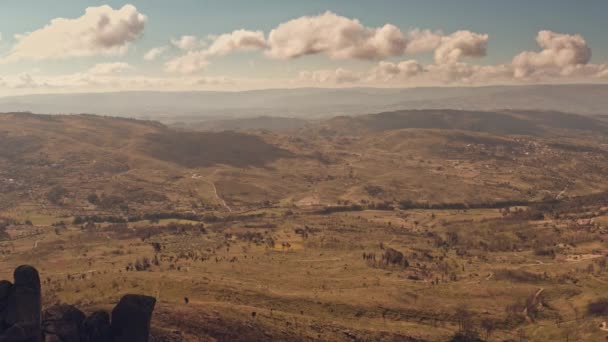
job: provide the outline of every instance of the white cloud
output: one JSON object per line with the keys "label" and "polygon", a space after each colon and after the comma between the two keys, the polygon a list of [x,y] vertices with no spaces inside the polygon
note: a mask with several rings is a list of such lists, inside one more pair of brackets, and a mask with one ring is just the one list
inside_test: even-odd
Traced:
{"label": "white cloud", "polygon": [[172,39],[171,42],[172,45],[182,50],[189,51],[200,47],[204,45],[204,42],[200,41],[196,36],[190,35],[185,35],[177,39]]}
{"label": "white cloud", "polygon": [[149,50],[143,55],[144,60],[148,61],[152,61],[157,59],[157,58],[168,50],[168,46],[162,46],[160,47],[156,47]]}
{"label": "white cloud", "polygon": [[191,51],[186,54],[175,58],[168,61],[165,65],[165,70],[169,72],[175,72],[185,74],[191,74],[206,69],[209,64],[208,58],[209,56],[206,51]]}
{"label": "white cloud", "polygon": [[207,50],[208,55],[218,56],[225,55],[234,51],[253,50],[262,50],[267,48],[267,43],[263,31],[250,31],[240,29],[242,30],[237,30],[230,33],[223,34],[216,37]]}
{"label": "white cloud", "polygon": [[[389,24],[379,27],[366,27],[357,20],[341,16],[328,11],[320,15],[300,17],[280,24],[270,32],[267,39],[262,31],[237,30],[230,33],[207,37],[211,42],[207,48],[190,50],[197,40],[195,36],[185,36],[172,43],[188,52],[169,61],[164,65],[167,71],[187,74],[201,71],[207,68],[210,58],[244,50],[264,50],[267,56],[276,59],[291,59],[314,54],[324,54],[333,59],[348,59],[381,60],[390,57],[434,51],[436,63],[456,63],[466,57],[481,57],[486,55],[488,35],[465,31],[458,31],[446,36],[440,31],[413,29],[406,35],[396,26]],[[377,67],[377,78],[392,78],[396,72],[401,75],[397,78],[411,77],[423,71],[419,64],[410,62],[394,66],[394,73],[388,63]],[[319,79],[340,79],[332,76],[326,71],[311,75]]]}
{"label": "white cloud", "polygon": [[89,69],[88,73],[96,75],[106,75],[119,73],[133,69],[128,63],[120,62],[116,62],[114,63],[102,63],[94,65],[91,69]]}
{"label": "white cloud", "polygon": [[210,85],[214,86],[221,85],[232,85],[236,83],[233,79],[226,77],[204,77],[194,80],[193,85]]}
{"label": "white cloud", "polygon": [[540,52],[525,51],[514,57],[512,63],[515,69],[515,77],[522,78],[545,74],[554,75],[559,74],[566,75],[571,74],[578,69],[580,71],[583,66],[587,65],[591,57],[591,50],[587,45],[586,40],[580,35],[563,34],[545,30],[538,32],[536,40],[538,44],[542,49]]}
{"label": "white cloud", "polygon": [[607,78],[608,80],[608,64],[602,64],[600,68],[600,69],[596,75],[596,77],[601,78]]}
{"label": "white cloud", "polygon": [[31,75],[27,73],[24,73],[17,76],[17,81],[13,86],[16,88],[37,88],[43,86],[43,84],[40,84],[34,80],[34,79]]}
{"label": "white cloud", "polygon": [[32,32],[15,36],[18,40],[8,55],[0,61],[7,63],[27,59],[31,60],[60,59],[72,57],[92,56],[100,54],[117,55],[125,52],[129,44],[138,38],[143,32],[146,20],[146,16],[141,13],[132,5],[126,5],[117,10],[105,5],[98,7],[90,7],[85,10],[85,14],[76,19],[55,18],[46,26]]}
{"label": "white cloud", "polygon": [[440,64],[433,64],[426,66],[425,70],[428,80],[435,84],[456,84],[475,85],[491,83],[509,83],[512,79],[512,68],[508,65],[478,65],[459,62],[454,63]]}
{"label": "white cloud", "polygon": [[401,55],[405,49],[407,42],[405,35],[394,25],[389,24],[376,28],[365,27],[356,19],[352,19],[337,15],[328,11],[321,15],[301,17],[281,24],[271,31],[268,38],[269,48],[268,55],[274,58],[284,59],[295,58],[307,55],[324,53],[333,59],[357,58],[362,59],[380,59],[388,57]]}
{"label": "white cloud", "polygon": [[309,82],[325,84],[340,84],[357,82],[361,80],[361,75],[353,71],[341,68],[337,68],[339,69],[331,70],[303,71],[299,73],[299,80],[305,82]]}
{"label": "white cloud", "polygon": [[416,76],[424,72],[424,67],[418,62],[414,60],[407,60],[397,63],[382,61],[375,67],[370,70],[368,80],[385,82],[393,80],[406,80]]}
{"label": "white cloud", "polygon": [[408,33],[409,40],[405,52],[409,54],[415,54],[429,52],[433,51],[441,44],[443,33],[439,31],[424,30],[418,29],[413,29]]}
{"label": "white cloud", "polygon": [[140,75],[127,75],[119,73],[99,74],[92,73],[92,68],[86,71],[61,75],[50,75],[27,73],[23,73],[0,78],[0,85],[4,93],[15,94],[42,93],[49,93],[77,91],[104,91],[129,90],[180,90],[213,89],[233,90],[241,84],[245,83],[260,88],[265,80],[243,79],[234,79],[226,76],[206,77],[190,77],[186,76],[174,77],[156,77]]}
{"label": "white cloud", "polygon": [[236,30],[231,33],[228,33],[217,36],[209,37],[213,40],[207,49],[189,51],[185,54],[169,60],[165,65],[165,70],[171,72],[176,72],[184,74],[192,74],[206,69],[209,64],[209,57],[222,56],[236,51],[259,50],[265,49],[267,45],[263,32],[259,31]]}
{"label": "white cloud", "polygon": [[464,57],[483,57],[486,55],[487,45],[489,38],[488,34],[481,34],[465,30],[461,30],[453,33],[447,36],[442,37],[435,51],[434,57],[437,64],[442,64],[457,63]]}

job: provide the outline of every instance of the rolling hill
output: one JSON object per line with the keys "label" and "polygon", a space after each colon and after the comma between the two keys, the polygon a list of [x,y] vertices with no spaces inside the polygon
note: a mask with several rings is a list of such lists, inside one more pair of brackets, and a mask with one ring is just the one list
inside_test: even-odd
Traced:
{"label": "rolling hill", "polygon": [[599,340],[607,277],[608,171],[608,142],[605,119],[558,112],[510,110],[506,111],[402,110],[394,112],[319,120],[288,131],[197,131],[174,128],[152,121],[85,115],[0,114],[0,279],[8,279],[15,265],[36,264],[43,281],[43,306],[71,302],[87,313],[110,308],[124,293],[140,293],[158,298],[152,322],[152,338],[161,341],[236,340],[355,341],[448,341],[458,332],[464,318],[479,331],[504,341],[525,333],[534,341],[560,340],[565,335],[581,340]]}

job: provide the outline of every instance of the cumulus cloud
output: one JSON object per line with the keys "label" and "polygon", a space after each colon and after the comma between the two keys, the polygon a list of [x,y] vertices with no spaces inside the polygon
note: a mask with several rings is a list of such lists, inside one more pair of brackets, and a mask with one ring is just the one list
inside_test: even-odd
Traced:
{"label": "cumulus cloud", "polygon": [[595,76],[599,78],[607,78],[608,80],[608,64],[603,64],[601,65],[600,65],[599,69],[596,75]]}
{"label": "cumulus cloud", "polygon": [[510,65],[501,64],[499,65],[478,65],[459,62],[454,63],[442,64],[433,64],[426,66],[426,72],[428,79],[431,83],[448,84],[463,84],[467,85],[493,83],[509,83],[512,79],[512,69]]}
{"label": "cumulus cloud", "polygon": [[416,76],[424,72],[424,67],[418,62],[414,60],[407,60],[397,63],[382,61],[369,72],[368,80],[373,81],[405,80]]}
{"label": "cumulus cloud", "polygon": [[172,39],[171,42],[172,45],[182,50],[186,50],[187,51],[192,50],[198,48],[203,45],[205,44],[199,40],[196,36],[190,35],[185,35],[177,39]]}
{"label": "cumulus cloud", "polygon": [[376,28],[365,27],[356,19],[352,19],[337,15],[328,11],[321,15],[300,17],[281,24],[271,31],[268,38],[269,49],[268,55],[274,58],[284,59],[295,58],[307,55],[323,53],[334,59],[356,58],[361,59],[379,59],[387,57],[401,55],[406,47],[407,40],[404,34],[394,25],[389,24]]}
{"label": "cumulus cloud", "polygon": [[206,69],[209,64],[209,57],[222,56],[237,51],[258,50],[265,49],[267,45],[263,32],[259,31],[237,30],[230,33],[223,34],[218,36],[212,37],[213,40],[207,49],[189,51],[184,55],[172,59],[165,64],[166,71],[187,74],[198,72]]}
{"label": "cumulus cloud", "polygon": [[267,48],[267,43],[263,31],[250,31],[240,29],[242,30],[237,30],[230,33],[223,34],[216,37],[207,50],[207,54],[214,56],[221,56],[235,51],[258,50],[262,50]]}
{"label": "cumulus cloud", "polygon": [[349,70],[341,68],[337,68],[339,69],[331,70],[303,71],[299,73],[299,80],[305,82],[309,82],[325,84],[340,84],[357,82],[361,80],[361,76],[359,73]]}
{"label": "cumulus cloud", "polygon": [[207,51],[190,51],[184,55],[174,58],[165,63],[165,70],[169,72],[175,72],[185,74],[191,74],[206,69],[209,64]]}
{"label": "cumulus cloud", "polygon": [[[328,11],[320,15],[300,17],[280,24],[270,32],[267,39],[262,31],[238,30],[208,38],[212,41],[206,49],[189,49],[198,40],[193,36],[185,36],[172,43],[188,52],[167,62],[165,66],[167,71],[186,73],[194,73],[205,69],[209,64],[210,57],[222,56],[236,51],[261,50],[269,57],[277,59],[292,59],[308,55],[323,54],[332,59],[349,59],[378,60],[407,54],[414,54],[434,51],[436,63],[456,63],[467,57],[481,57],[486,55],[488,35],[465,31],[459,31],[446,36],[440,31],[414,29],[405,34],[391,23],[380,27],[366,27],[356,19],[347,18]],[[422,71],[420,64],[406,63],[393,68],[403,77],[410,77]],[[379,77],[391,77],[389,63],[378,68]],[[329,75],[326,71],[316,76],[322,78]]]}
{"label": "cumulus cloud", "polygon": [[7,62],[13,62],[26,59],[32,60],[55,59],[96,55],[100,54],[115,55],[124,53],[130,43],[137,39],[143,32],[147,17],[141,13],[132,5],[126,5],[116,10],[109,6],[105,5],[98,7],[90,7],[85,10],[85,14],[76,19],[55,18],[46,26],[32,32],[16,36],[18,40],[9,53],[2,61]]}
{"label": "cumulus cloud", "polygon": [[405,52],[409,54],[415,54],[429,52],[434,51],[441,43],[443,35],[442,31],[433,31],[429,30],[413,29],[408,33],[409,40]]}
{"label": "cumulus cloud", "polygon": [[487,34],[481,34],[465,30],[461,30],[446,36],[441,37],[439,44],[436,49],[434,54],[435,62],[438,64],[443,64],[456,63],[464,57],[484,57],[486,54],[489,37]]}
{"label": "cumulus cloud", "polygon": [[522,78],[543,74],[560,74],[564,75],[571,74],[577,70],[582,70],[583,66],[587,65],[591,58],[591,50],[587,45],[586,40],[580,35],[576,34],[572,35],[543,30],[538,33],[536,40],[542,50],[539,52],[525,51],[514,57],[512,63],[515,69],[515,77]]}
{"label": "cumulus cloud", "polygon": [[88,72],[95,75],[107,75],[121,73],[125,71],[131,70],[132,68],[128,63],[120,62],[113,63],[102,63],[94,65]]}
{"label": "cumulus cloud", "polygon": [[152,61],[157,59],[157,58],[168,50],[168,46],[162,46],[160,47],[156,47],[149,50],[143,55],[144,60],[148,61]]}

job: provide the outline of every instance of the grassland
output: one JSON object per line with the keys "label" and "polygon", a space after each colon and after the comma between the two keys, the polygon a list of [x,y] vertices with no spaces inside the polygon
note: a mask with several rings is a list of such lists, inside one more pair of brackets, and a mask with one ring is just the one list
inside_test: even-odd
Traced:
{"label": "grassland", "polygon": [[[13,114],[0,116],[0,141],[5,148],[0,148],[0,215],[5,238],[0,243],[0,278],[10,278],[9,270],[22,263],[34,264],[42,274],[45,305],[61,302],[77,304],[88,310],[110,305],[126,292],[155,295],[160,302],[152,322],[157,340],[447,341],[459,332],[476,333],[484,340],[597,341],[607,334],[598,327],[605,317],[589,311],[588,304],[605,298],[608,285],[608,220],[607,137],[601,122],[566,130],[548,118],[528,113],[506,113],[497,126],[478,113],[422,122],[420,116],[400,113],[386,124],[384,116],[335,119],[289,133],[251,132],[244,133],[192,132],[183,135],[156,123],[88,116],[44,116]],[[522,120],[530,125],[522,132]]]}

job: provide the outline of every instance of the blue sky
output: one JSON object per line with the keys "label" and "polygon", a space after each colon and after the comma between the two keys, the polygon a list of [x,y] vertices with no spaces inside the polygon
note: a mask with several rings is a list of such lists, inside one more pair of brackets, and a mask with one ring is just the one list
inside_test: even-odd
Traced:
{"label": "blue sky", "polygon": [[[380,86],[412,86],[432,84],[470,84],[524,82],[593,82],[605,80],[608,57],[608,40],[606,18],[608,1],[592,0],[581,2],[560,0],[514,1],[491,1],[473,0],[451,1],[407,1],[403,0],[369,1],[354,0],[346,1],[277,1],[196,0],[94,1],[60,0],[53,1],[3,0],[0,4],[0,79],[0,94],[51,91],[78,91],[56,77],[86,72],[98,64],[128,65],[114,79],[153,77],[159,86],[165,78],[173,88],[222,87],[251,88],[308,85],[321,82],[328,86],[351,86],[370,83]],[[358,20],[367,31],[361,31],[362,37],[387,24],[395,25],[410,42],[409,32],[415,28],[442,32],[433,48],[414,53],[381,52],[368,57],[336,55],[332,47],[320,52],[307,52],[302,56],[283,58],[269,58],[267,49],[283,51],[289,47],[275,47],[271,41],[263,47],[235,48],[228,53],[212,55],[202,50],[215,42],[208,35],[219,35],[243,29],[249,32],[261,31],[266,41],[271,30],[290,20],[321,15],[330,10],[336,17],[319,19],[319,23],[331,20]],[[9,62],[1,62],[15,50],[17,42],[13,36],[41,30],[55,18],[75,19],[83,16],[86,8],[107,5],[117,11],[127,4],[133,5],[138,13],[146,17],[145,26],[110,50],[94,49],[68,58],[49,53],[45,58],[15,57]],[[186,54],[185,50],[178,49],[169,41],[191,34],[205,43],[192,51],[204,53],[204,66],[175,73],[168,71],[167,63]],[[525,51],[540,53],[542,49],[535,39],[543,29],[568,36],[550,36],[547,44],[559,47],[541,54],[526,56],[517,67],[510,64],[515,56]],[[436,61],[440,42],[462,50],[447,66]],[[164,52],[153,60],[144,60],[142,56],[152,48],[164,47]],[[482,36],[462,37],[458,44],[449,35],[457,31],[465,31]],[[413,59],[421,65],[409,69],[397,68],[399,62]],[[475,37],[482,46],[470,46],[475,51],[468,55],[465,39],[471,44]],[[44,36],[61,43],[70,38],[56,34]],[[566,48],[579,49],[571,53],[558,42],[572,39]],[[394,64],[393,70],[386,63],[384,72],[377,67],[382,62]],[[562,60],[568,53],[578,56],[570,61]],[[40,81],[20,84],[17,78]],[[518,73],[521,77],[511,80],[505,75]],[[202,80],[198,86],[191,85],[198,77]],[[296,31],[298,37],[306,36],[306,32]],[[575,35],[582,37],[584,45],[577,41]],[[480,71],[483,65],[494,69]],[[353,44],[363,44],[364,40],[358,39]],[[590,48],[593,54],[587,55],[585,48]],[[183,86],[178,84],[178,78],[184,80]],[[319,37],[310,37],[311,41],[318,41]],[[335,34],[323,31],[328,36]],[[110,76],[104,75],[106,82]]]}

